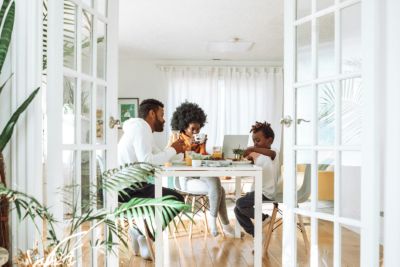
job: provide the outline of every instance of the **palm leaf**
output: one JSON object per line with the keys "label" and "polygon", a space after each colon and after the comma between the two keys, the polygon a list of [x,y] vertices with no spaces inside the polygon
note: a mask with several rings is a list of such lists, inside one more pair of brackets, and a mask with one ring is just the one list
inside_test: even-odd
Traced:
{"label": "palm leaf", "polygon": [[102,188],[107,191],[112,192],[119,192],[120,195],[125,195],[126,193],[123,189],[130,188],[141,188],[141,184],[149,181],[149,177],[153,177],[158,169],[159,168],[155,166],[147,163],[136,162],[122,166],[118,168],[113,169],[106,171],[102,174]]}
{"label": "palm leaf", "polygon": [[22,221],[23,220],[29,217],[34,224],[38,232],[42,232],[41,231],[36,223],[35,219],[39,218],[48,223],[50,237],[53,242],[57,240],[54,229],[54,225],[55,221],[53,215],[49,213],[48,209],[44,206],[37,200],[33,197],[30,196],[25,193],[14,190],[7,188],[4,184],[0,183],[0,198],[5,197],[8,201],[14,205],[16,210],[18,219]]}
{"label": "palm leaf", "polygon": [[120,220],[125,220],[129,225],[133,222],[140,232],[144,233],[145,230],[143,220],[146,220],[147,225],[152,236],[155,237],[156,221],[156,214],[161,215],[162,225],[162,229],[164,230],[176,216],[182,212],[186,214],[190,207],[172,196],[165,196],[161,198],[134,198],[116,208],[113,214],[115,226],[119,223],[125,223]]}
{"label": "palm leaf", "polygon": [[25,111],[28,106],[32,101],[34,99],[40,88],[37,88],[37,89],[33,91],[29,97],[23,102],[13,114],[7,123],[0,136],[0,151],[4,151],[3,150],[10,139],[12,135],[15,126],[21,114]]}
{"label": "palm leaf", "polygon": [[[6,57],[11,39],[12,32],[14,23],[15,9],[15,2],[11,0],[5,0],[1,8],[0,13],[0,19],[2,23],[1,33],[0,38],[0,74]],[[7,11],[7,8],[10,2],[12,2],[10,6]],[[5,19],[3,18],[4,16],[5,14]]]}

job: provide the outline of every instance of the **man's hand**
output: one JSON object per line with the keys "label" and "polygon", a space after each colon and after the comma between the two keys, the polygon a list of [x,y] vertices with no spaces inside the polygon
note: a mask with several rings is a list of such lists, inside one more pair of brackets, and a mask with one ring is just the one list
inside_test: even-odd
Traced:
{"label": "man's hand", "polygon": [[172,142],[171,147],[175,149],[177,154],[182,153],[186,152],[185,151],[185,144],[183,140],[179,139],[177,140],[173,143]]}
{"label": "man's hand", "polygon": [[253,147],[248,147],[244,152],[243,157],[247,157],[250,153],[254,152],[254,147],[252,146]]}

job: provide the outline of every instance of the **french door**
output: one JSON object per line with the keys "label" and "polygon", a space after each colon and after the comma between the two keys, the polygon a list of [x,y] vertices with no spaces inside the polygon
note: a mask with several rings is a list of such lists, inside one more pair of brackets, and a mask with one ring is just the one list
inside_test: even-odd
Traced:
{"label": "french door", "polygon": [[[112,208],[117,204],[115,196],[106,194],[101,190],[91,190],[90,185],[101,186],[101,173],[105,170],[116,166],[117,130],[108,126],[109,118],[116,115],[117,95],[117,70],[118,46],[117,41],[118,23],[118,1],[96,0],[66,0],[60,1],[48,0],[48,61],[47,94],[47,153],[48,157],[47,178],[47,200],[59,220],[70,216],[72,211],[70,206],[65,205],[63,200],[77,205],[77,215],[90,208]],[[118,266],[117,258],[105,254],[104,249],[91,248],[90,241],[101,238],[103,229],[86,238],[84,246],[78,250],[76,254],[78,266]],[[55,193],[66,187],[70,187],[63,194]],[[91,226],[86,225],[80,230],[85,230]],[[66,229],[59,229],[60,233]]]}
{"label": "french door", "polygon": [[[284,187],[284,197],[287,208],[284,213],[283,254],[283,265],[288,266],[360,266],[361,228],[361,155],[363,90],[361,71],[362,62],[361,31],[361,0],[293,0],[285,2],[285,97],[284,101],[285,127],[284,138],[285,142],[284,161],[285,168]],[[302,242],[297,227],[300,217],[305,223],[310,243]],[[304,182],[308,187],[305,191],[300,189]]]}

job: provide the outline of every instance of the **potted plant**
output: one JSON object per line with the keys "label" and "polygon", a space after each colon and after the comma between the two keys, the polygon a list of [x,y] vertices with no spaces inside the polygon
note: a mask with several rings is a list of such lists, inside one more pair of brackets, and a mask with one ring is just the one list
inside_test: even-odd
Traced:
{"label": "potted plant", "polygon": [[[97,229],[107,229],[104,233],[104,237],[93,240],[91,247],[102,248],[112,251],[117,246],[116,240],[127,248],[127,228],[134,227],[141,233],[150,232],[151,237],[155,237],[155,218],[157,207],[161,208],[163,230],[170,225],[171,220],[175,223],[174,218],[183,211],[184,216],[190,207],[170,196],[163,197],[158,199],[148,198],[134,198],[114,209],[99,208],[92,202],[78,209],[79,205],[68,197],[73,192],[81,192],[81,185],[72,185],[64,188],[65,197],[64,202],[69,208],[69,213],[63,222],[56,221],[48,209],[34,198],[24,193],[9,189],[0,183],[0,196],[6,199],[17,213],[17,217],[21,220],[31,220],[36,226],[36,230],[41,234],[41,230],[34,222],[40,218],[47,226],[46,240],[42,240],[31,250],[19,252],[15,259],[15,263],[19,266],[73,266],[76,260],[75,252],[84,245],[85,239]],[[119,192],[119,194],[126,194],[124,188],[132,187],[139,188],[142,182],[148,181],[149,177],[153,177],[157,170],[155,166],[144,163],[134,163],[104,172],[101,181],[101,188],[91,185],[91,192],[98,192],[102,190],[109,192]],[[55,230],[60,223],[68,233],[65,237],[58,236]],[[99,202],[97,194],[93,194],[92,201]]]}
{"label": "potted plant", "polygon": [[234,160],[237,161],[242,160],[245,150],[240,148],[240,145],[239,147],[232,150],[234,155]]}

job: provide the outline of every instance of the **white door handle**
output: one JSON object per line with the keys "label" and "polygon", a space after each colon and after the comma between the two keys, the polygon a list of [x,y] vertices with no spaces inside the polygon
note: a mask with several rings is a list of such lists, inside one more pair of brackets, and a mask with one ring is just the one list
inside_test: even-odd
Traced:
{"label": "white door handle", "polygon": [[297,124],[300,124],[302,122],[309,123],[310,121],[311,120],[307,120],[305,119],[300,118],[298,119],[297,120]]}
{"label": "white door handle", "polygon": [[112,116],[110,116],[109,121],[109,125],[110,129],[112,129],[116,126],[121,126],[120,120],[116,119]]}
{"label": "white door handle", "polygon": [[292,121],[292,118],[288,115],[286,116],[280,120],[280,122],[281,124],[287,126],[285,127],[290,127],[292,123],[293,119]]}

